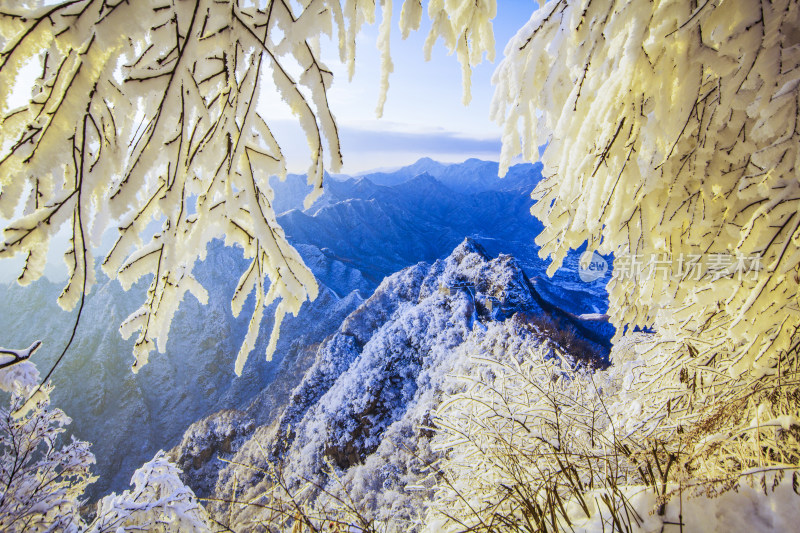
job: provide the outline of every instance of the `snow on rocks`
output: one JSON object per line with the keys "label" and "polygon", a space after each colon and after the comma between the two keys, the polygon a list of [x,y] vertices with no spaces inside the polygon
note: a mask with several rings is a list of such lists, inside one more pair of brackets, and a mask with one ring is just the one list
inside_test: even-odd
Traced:
{"label": "snow on rocks", "polygon": [[[221,473],[213,497],[229,500],[238,487],[248,487],[236,497],[257,502],[273,482],[264,473],[273,467],[283,473],[287,487],[297,490],[309,481],[322,489],[320,499],[344,486],[357,506],[370,517],[392,521],[402,531],[430,497],[431,480],[426,480],[429,465],[437,456],[428,447],[432,432],[430,413],[454,385],[446,376],[471,363],[472,356],[491,354],[496,357],[515,357],[548,336],[528,318],[547,314],[536,291],[514,259],[508,255],[490,259],[480,245],[467,238],[446,258],[429,265],[421,262],[386,278],[371,297],[346,318],[339,330],[319,346],[315,361],[293,393],[281,417],[271,425],[258,428]],[[232,508],[233,523],[245,523],[258,506]]]}
{"label": "snow on rocks", "polygon": [[241,410],[222,410],[193,423],[186,431],[180,444],[167,453],[167,458],[176,464],[182,471],[182,478],[191,484],[196,494],[203,496],[210,493],[216,481],[216,474],[223,464],[220,457],[230,454],[239,447],[241,441],[252,433],[254,424]]}

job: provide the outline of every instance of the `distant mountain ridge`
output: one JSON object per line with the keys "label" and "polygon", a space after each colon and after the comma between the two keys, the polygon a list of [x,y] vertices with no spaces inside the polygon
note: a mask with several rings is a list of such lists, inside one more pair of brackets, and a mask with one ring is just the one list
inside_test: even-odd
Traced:
{"label": "distant mountain ridge", "polygon": [[[323,195],[308,209],[304,209],[303,200],[311,189],[303,175],[289,175],[284,182],[273,177],[271,184],[275,191],[274,209],[280,213],[278,219],[294,246],[302,246],[312,261],[319,262],[323,256],[358,270],[366,282],[358,288],[370,293],[385,276],[419,260],[432,261],[445,255],[466,236],[495,240],[495,244],[482,240],[492,253],[507,252],[540,266],[532,244],[532,237],[541,230],[541,224],[528,213],[531,205],[530,193],[541,178],[540,165],[523,164],[514,166],[506,179],[497,178],[498,164],[474,159],[449,166],[424,157],[414,164],[389,173],[372,173],[350,178],[343,176],[326,180]],[[322,281],[341,295],[345,288],[336,278],[322,276]],[[352,278],[354,273],[341,274]],[[526,246],[531,252],[522,252]],[[316,252],[307,246],[317,247]]]}
{"label": "distant mountain ridge", "polygon": [[462,163],[450,164],[443,164],[428,158],[422,158],[415,163],[392,172],[381,172],[367,173],[360,175],[378,185],[393,186],[404,182],[420,174],[429,174],[442,183],[454,190],[464,192],[480,192],[490,190],[497,190],[508,191],[526,188],[537,181],[531,183],[530,176],[536,176],[541,177],[541,164],[522,163],[510,167],[506,177],[498,178],[499,166],[497,162],[469,159]]}
{"label": "distant mountain ridge", "polygon": [[[542,177],[540,165],[520,164],[511,168],[506,178],[497,178],[497,163],[471,159],[459,164],[446,165],[424,158],[414,164],[391,173],[374,173],[352,178],[328,179],[325,184],[325,194],[306,211],[301,206],[309,189],[304,176],[291,175],[283,182],[273,178],[276,199],[284,197],[285,207],[293,206],[278,217],[292,243],[300,249],[303,258],[320,266],[314,271],[320,280],[339,294],[345,293],[345,287],[353,287],[323,272],[328,270],[342,276],[363,279],[358,289],[369,294],[384,277],[420,260],[431,261],[445,256],[466,236],[473,238],[494,255],[505,253],[515,256],[541,293],[564,309],[576,314],[605,312],[605,283],[610,276],[591,284],[582,283],[577,275],[578,253],[571,254],[560,271],[551,279],[543,275],[547,265],[538,255],[539,249],[532,240],[542,229],[541,223],[530,215],[530,193]],[[453,184],[478,183],[475,187],[449,186],[441,181],[442,176]],[[333,270],[324,265],[326,261],[339,262]],[[373,179],[395,185],[376,184]]]}
{"label": "distant mountain ridge", "polygon": [[[419,260],[431,261],[446,254],[466,236],[491,237],[512,247],[516,244],[530,246],[533,236],[541,230],[541,224],[529,214],[531,202],[527,195],[519,192],[489,190],[476,193],[463,193],[451,189],[429,174],[421,174],[390,187],[375,184],[367,178],[330,183],[322,200],[327,203],[304,211],[293,209],[277,217],[291,242],[326,248],[337,258],[346,258],[372,283],[370,289],[374,289],[383,277]],[[334,288],[338,286],[337,281],[322,278],[325,283]],[[497,251],[518,251],[510,249]]]}
{"label": "distant mountain ridge", "polygon": [[[509,168],[507,175],[502,178],[498,178],[499,166],[497,162],[469,159],[461,163],[444,164],[425,157],[412,164],[392,171],[367,172],[352,176],[340,174],[331,176],[327,174],[324,186],[326,193],[332,192],[336,198],[343,199],[336,186],[344,181],[357,183],[366,180],[373,185],[388,187],[394,187],[423,174],[429,175],[455,192],[470,193],[489,191],[519,191],[527,196],[541,178],[541,164],[520,163]],[[306,175],[290,174],[284,182],[274,177],[270,183],[276,193],[273,205],[277,214],[292,209],[303,210],[303,200],[312,187],[306,183]],[[327,205],[329,198],[323,197],[310,208],[316,211],[320,205]]]}

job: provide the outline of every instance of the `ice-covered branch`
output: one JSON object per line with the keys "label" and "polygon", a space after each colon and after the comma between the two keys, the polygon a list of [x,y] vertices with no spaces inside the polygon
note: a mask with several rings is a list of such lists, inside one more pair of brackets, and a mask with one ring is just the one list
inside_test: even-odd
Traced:
{"label": "ice-covered branch", "polygon": [[800,190],[797,161],[800,155],[797,24],[798,1],[748,3],[656,1],[552,1],[540,8],[505,48],[505,58],[493,77],[497,85],[492,115],[504,127],[503,168],[518,154],[536,160],[542,146],[545,179],[535,188],[533,213],[547,224],[537,239],[542,255],[553,258],[549,273],[560,266],[567,251],[588,241],[589,248],[615,255],[615,276],[609,285],[610,317],[619,330],[636,325],[656,328],[659,349],[647,352],[648,357],[665,357],[652,367],[651,388],[687,368],[690,375],[704,376],[706,386],[732,379],[758,377],[777,369],[784,354],[796,354],[800,281]]}
{"label": "ice-covered branch", "polygon": [[20,350],[8,349],[0,347],[0,369],[8,367],[28,359],[42,344],[40,340],[37,340],[24,350]]}
{"label": "ice-covered branch", "polygon": [[[72,223],[70,245],[65,257],[70,278],[58,303],[70,310],[94,284],[93,250],[110,231],[118,240],[102,262],[104,272],[127,288],[143,277],[152,277],[144,303],[120,328],[126,337],[136,332],[134,370],[140,368],[153,350],[165,351],[171,320],[187,292],[204,301],[206,292],[192,275],[193,264],[205,257],[207,243],[216,237],[241,246],[252,262],[232,303],[234,311],[241,309],[240,300],[253,292],[262,293],[235,368],[239,373],[256,340],[264,307],[277,300],[275,327],[267,354],[273,350],[283,315],[297,312],[304,301],[316,297],[316,280],[287,240],[273,213],[269,176],[286,176],[286,160],[271,130],[272,119],[256,112],[264,76],[271,77],[281,97],[289,104],[308,139],[310,162],[307,179],[313,187],[307,205],[321,194],[325,164],[335,171],[341,167],[339,131],[327,98],[333,74],[321,59],[320,36],[337,34],[340,59],[355,66],[355,35],[364,23],[374,21],[377,2],[358,0],[269,1],[263,8],[234,1],[194,0],[185,2],[77,0],[44,7],[26,4],[0,5],[0,150],[0,215],[10,221],[4,229],[0,257],[26,256],[20,283],[32,282],[43,274],[50,239],[67,223]],[[433,1],[428,11],[435,20],[431,40],[441,36],[467,69],[493,46],[489,20],[496,10],[494,1],[458,4]],[[29,66],[38,72],[29,101],[19,109],[6,109],[11,89],[29,81],[20,76]],[[419,25],[420,0],[405,0],[401,24],[404,35]],[[382,39],[386,64],[391,3],[383,5]],[[151,222],[160,222],[161,228],[153,234]],[[384,92],[388,82],[388,69],[383,76]]]}

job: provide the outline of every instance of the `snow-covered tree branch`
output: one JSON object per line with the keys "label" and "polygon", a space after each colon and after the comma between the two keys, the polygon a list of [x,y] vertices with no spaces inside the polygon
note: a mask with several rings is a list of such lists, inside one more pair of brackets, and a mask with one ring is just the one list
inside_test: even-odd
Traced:
{"label": "snow-covered tree branch", "polygon": [[[36,341],[26,349],[22,350],[8,349],[0,347],[0,369],[4,369],[10,367],[27,360],[41,345],[41,341]],[[4,390],[12,390],[8,388],[0,386],[0,388],[4,388]]]}
{"label": "snow-covered tree branch", "polygon": [[[714,384],[776,373],[796,359],[799,321],[797,295],[800,290],[800,204],[798,108],[800,76],[800,5],[794,0],[772,2],[600,1],[553,0],[540,8],[505,49],[506,57],[495,74],[494,117],[504,125],[503,165],[518,153],[533,161],[544,144],[544,179],[536,189],[533,213],[547,223],[537,239],[542,255],[553,258],[550,273],[560,266],[568,250],[588,241],[590,249],[614,254],[616,275],[609,286],[611,317],[621,335],[625,327],[646,326],[657,329],[647,377],[640,386],[656,391],[661,387],[720,391]],[[652,405],[654,421],[667,417],[667,404]],[[699,413],[686,398],[670,407]],[[631,268],[638,260],[645,268]]]}
{"label": "snow-covered tree branch", "polygon": [[[245,1],[71,0],[45,6],[40,2],[0,2],[0,217],[6,220],[0,258],[23,254],[26,260],[18,281],[24,285],[42,276],[50,241],[64,224],[70,225],[69,280],[58,302],[71,310],[94,285],[94,250],[109,231],[116,235],[116,244],[102,260],[103,271],[127,288],[144,276],[152,276],[144,304],[120,326],[123,336],[136,335],[134,372],[146,363],[152,350],[165,351],[171,320],[187,292],[204,303],[208,294],[192,275],[193,264],[204,258],[208,241],[224,237],[227,243],[239,245],[250,260],[231,302],[237,316],[249,294],[255,294],[255,308],[234,368],[239,374],[254,345],[265,308],[276,302],[274,327],[266,357],[274,350],[282,318],[317,296],[317,283],[275,219],[269,176],[286,176],[286,162],[268,118],[257,111],[265,75],[269,76],[305,131],[309,148],[309,204],[321,194],[324,162],[335,172],[342,166],[338,130],[326,96],[333,76],[322,60],[322,43],[332,42],[352,71],[355,64],[355,37],[363,23],[374,21],[378,2],[359,0],[268,1],[264,7]],[[434,1],[428,7],[434,22],[427,49],[441,36],[464,66],[466,99],[470,69],[494,46],[490,20],[495,12],[495,0],[465,3]],[[383,58],[381,109],[390,73],[389,37],[392,3],[380,2],[384,19],[379,40]],[[24,79],[26,67],[38,72],[28,103],[9,110],[9,95]],[[422,6],[419,0],[405,0],[400,23],[403,34],[419,27]]]}

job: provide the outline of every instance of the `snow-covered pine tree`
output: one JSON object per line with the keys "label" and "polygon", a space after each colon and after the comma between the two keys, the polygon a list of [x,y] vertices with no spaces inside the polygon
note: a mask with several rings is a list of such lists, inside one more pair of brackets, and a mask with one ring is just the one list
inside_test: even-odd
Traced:
{"label": "snow-covered pine tree", "polygon": [[[798,115],[800,76],[800,6],[796,0],[742,2],[666,0],[554,0],[541,7],[505,48],[506,57],[495,73],[494,118],[504,125],[503,168],[518,154],[535,161],[543,145],[544,180],[535,188],[533,213],[547,224],[537,239],[543,256],[551,256],[550,273],[560,266],[568,250],[588,241],[590,250],[614,254],[615,276],[609,285],[610,315],[620,334],[625,327],[650,326],[658,332],[637,386],[646,411],[641,421],[674,431],[705,412],[705,393],[735,395],[763,376],[779,376],[797,364],[800,279],[800,138]],[[664,393],[691,391],[695,398]]]}
{"label": "snow-covered pine tree", "polygon": [[[58,302],[67,310],[79,303],[94,284],[94,250],[109,231],[116,236],[116,244],[102,261],[103,271],[127,288],[144,276],[152,275],[145,302],[120,328],[126,338],[136,332],[134,371],[144,365],[153,349],[165,350],[171,319],[187,292],[204,302],[208,294],[192,275],[193,264],[205,256],[207,243],[217,236],[242,247],[250,263],[242,274],[231,305],[237,316],[249,294],[255,293],[255,309],[234,367],[239,374],[255,343],[264,309],[276,300],[275,321],[267,356],[274,350],[282,318],[318,294],[315,278],[286,239],[273,210],[269,176],[286,176],[286,162],[267,118],[256,111],[265,75],[269,77],[307,134],[310,159],[308,182],[313,185],[307,204],[321,194],[325,154],[331,171],[342,165],[337,128],[326,97],[333,76],[321,59],[321,47],[330,42],[353,73],[356,36],[363,23],[374,22],[379,3],[372,0],[229,1],[209,0],[63,0],[59,2],[0,0],[0,219],[6,219],[0,258],[23,254],[26,260],[18,281],[24,285],[42,276],[50,240],[67,223],[72,237],[66,257],[71,277]],[[460,2],[432,0],[427,7],[433,22],[427,50],[440,38],[459,56],[465,75],[465,99],[469,99],[469,71],[486,54],[494,53],[490,19],[495,15],[495,0]],[[378,114],[382,108],[391,69],[389,38],[392,1],[380,1],[383,17],[378,45],[384,61]],[[421,0],[404,0],[400,23],[403,35],[420,26]],[[10,110],[9,97],[32,89],[26,104]],[[37,72],[30,88],[24,72]]]}

